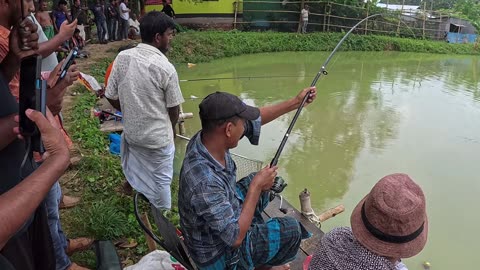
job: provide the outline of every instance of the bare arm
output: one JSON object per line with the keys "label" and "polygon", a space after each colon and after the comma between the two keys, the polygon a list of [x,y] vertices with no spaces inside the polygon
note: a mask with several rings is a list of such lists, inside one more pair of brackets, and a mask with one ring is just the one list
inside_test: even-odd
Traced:
{"label": "bare arm", "polygon": [[116,110],[121,111],[121,108],[120,101],[118,100],[111,99],[107,97],[107,99],[109,102]]}
{"label": "bare arm", "polygon": [[14,120],[14,114],[12,114],[12,115],[1,118],[0,119],[0,134],[2,134],[0,137],[0,151],[4,149],[7,146],[13,141],[16,139],[16,136],[14,132],[13,133],[13,128],[17,126],[18,125]]}
{"label": "bare arm", "polygon": [[[31,111],[27,111],[27,116],[36,123],[42,135],[42,139],[49,155],[42,165],[29,176],[13,188],[0,196],[0,219],[9,221],[0,223],[0,250],[4,246],[9,239],[13,236],[43,200],[53,184],[63,173],[68,166],[69,162],[69,156],[68,149],[60,131],[49,124],[48,120],[39,112],[35,112]],[[53,115],[49,114],[49,120],[54,122]]]}
{"label": "bare arm", "polygon": [[179,105],[174,107],[168,108],[169,117],[172,125],[174,138],[175,136],[175,125],[177,124],[179,117],[180,110],[180,106]]}
{"label": "bare arm", "polygon": [[262,125],[264,125],[284,114],[296,109],[299,107],[305,95],[309,93],[309,91],[314,91],[310,95],[305,106],[312,102],[316,97],[316,87],[309,88],[304,89],[295,97],[274,105],[266,106],[260,108],[260,113],[262,121]]}

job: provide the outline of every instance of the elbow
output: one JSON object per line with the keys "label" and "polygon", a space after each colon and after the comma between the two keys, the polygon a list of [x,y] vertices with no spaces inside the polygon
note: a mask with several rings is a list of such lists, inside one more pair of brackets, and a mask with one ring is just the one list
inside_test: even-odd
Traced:
{"label": "elbow", "polygon": [[232,248],[236,249],[236,248],[240,247],[241,243],[242,245],[243,239],[242,237],[238,237],[234,243],[233,242]]}

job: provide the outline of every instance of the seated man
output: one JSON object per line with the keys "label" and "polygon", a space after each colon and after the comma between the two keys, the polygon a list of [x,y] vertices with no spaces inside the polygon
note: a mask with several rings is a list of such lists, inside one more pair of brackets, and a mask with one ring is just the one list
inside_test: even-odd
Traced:
{"label": "seated man", "polygon": [[424,247],[427,241],[428,225],[425,197],[421,188],[406,174],[392,174],[383,178],[375,185],[367,196],[358,203],[351,216],[351,229],[346,227],[333,229],[321,239],[319,246],[313,255],[309,269],[314,270],[407,270],[401,259],[417,255]]}
{"label": "seated man", "polygon": [[129,30],[128,35],[129,39],[135,39],[139,37],[140,35],[140,23],[137,19],[136,15],[134,14],[132,14],[132,16],[129,20]]}
{"label": "seated man", "polygon": [[245,105],[239,98],[228,93],[216,92],[206,97],[199,106],[202,130],[193,136],[187,147],[186,154],[180,174],[179,201],[180,222],[183,230],[186,244],[193,260],[200,269],[252,269],[256,267],[267,267],[277,266],[288,269],[287,263],[294,259],[302,240],[310,235],[298,221],[290,217],[274,218],[264,222],[260,214],[269,202],[269,191],[276,175],[277,167],[266,167],[254,175],[247,177],[236,183],[236,166],[228,150],[237,146],[240,139],[245,135],[252,144],[258,144],[261,126],[292,110],[297,109],[305,95],[310,95],[307,102],[311,103],[316,96],[316,87],[303,90],[294,98],[275,105],[258,108]]}

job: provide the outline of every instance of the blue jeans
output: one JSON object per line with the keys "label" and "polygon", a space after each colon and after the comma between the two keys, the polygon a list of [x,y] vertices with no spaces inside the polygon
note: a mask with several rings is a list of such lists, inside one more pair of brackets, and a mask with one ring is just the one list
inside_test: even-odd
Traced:
{"label": "blue jeans", "polygon": [[101,42],[105,41],[107,36],[108,36],[108,33],[106,21],[98,20],[97,22],[96,20],[97,32],[98,41]]}
{"label": "blue jeans", "polygon": [[44,200],[47,208],[48,224],[50,230],[51,236],[53,243],[56,262],[56,270],[64,270],[68,268],[71,264],[70,260],[66,253],[67,243],[68,245],[67,239],[64,234],[62,230],[59,215],[59,205],[62,195],[60,186],[58,180],[52,187]]}

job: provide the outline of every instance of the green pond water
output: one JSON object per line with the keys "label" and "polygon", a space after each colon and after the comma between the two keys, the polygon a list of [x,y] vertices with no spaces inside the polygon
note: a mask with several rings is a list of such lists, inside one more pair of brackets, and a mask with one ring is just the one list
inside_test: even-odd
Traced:
{"label": "green pond water", "polygon": [[[477,255],[480,236],[477,229],[480,222],[480,168],[480,58],[469,56],[435,55],[383,52],[339,52],[327,67],[330,74],[319,79],[317,101],[303,111],[280,158],[280,174],[290,183],[283,194],[294,206],[299,207],[298,194],[305,188],[310,189],[312,205],[317,214],[339,204],[345,204],[345,212],[323,223],[322,230],[327,231],[337,226],[349,226],[350,213],[357,203],[382,176],[397,172],[408,173],[423,189],[427,199],[429,222],[429,240],[425,249],[414,258],[405,261],[410,270],[421,269],[423,261],[429,261],[435,270],[478,269]],[[193,112],[195,117],[186,121],[188,137],[201,128],[198,116],[198,105],[202,98],[218,89],[238,95],[249,104],[259,106],[276,103],[297,94],[299,90],[309,85],[329,53],[319,52],[287,52],[283,53],[257,54],[225,59],[197,65],[192,68],[177,66],[180,80],[215,78],[221,79],[181,82],[182,91],[186,101],[183,106],[184,112]],[[293,112],[263,127],[259,146],[251,146],[247,140],[242,141],[234,152],[269,164],[293,116]],[[181,158],[185,149],[182,143],[177,144],[177,158]],[[181,164],[175,164],[177,173]]]}

